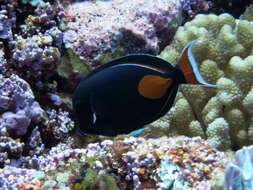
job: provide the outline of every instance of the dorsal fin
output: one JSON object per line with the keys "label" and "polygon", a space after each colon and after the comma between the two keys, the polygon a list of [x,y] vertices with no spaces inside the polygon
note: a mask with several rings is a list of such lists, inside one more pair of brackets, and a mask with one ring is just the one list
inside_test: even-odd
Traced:
{"label": "dorsal fin", "polygon": [[207,83],[203,78],[200,73],[198,67],[198,65],[192,52],[192,46],[195,44],[196,40],[195,40],[193,41],[192,41],[186,45],[181,54],[179,62],[177,64],[182,70],[186,79],[187,83],[190,84],[204,85],[210,87],[216,87],[216,85]]}
{"label": "dorsal fin", "polygon": [[100,66],[93,71],[88,75],[84,78],[86,79],[98,72],[104,69],[118,65],[129,64],[139,64],[139,65],[148,67],[153,68],[156,70],[158,70],[163,73],[167,73],[171,72],[176,68],[167,61],[161,58],[154,55],[142,53],[134,53],[136,54],[131,54],[114,59]]}

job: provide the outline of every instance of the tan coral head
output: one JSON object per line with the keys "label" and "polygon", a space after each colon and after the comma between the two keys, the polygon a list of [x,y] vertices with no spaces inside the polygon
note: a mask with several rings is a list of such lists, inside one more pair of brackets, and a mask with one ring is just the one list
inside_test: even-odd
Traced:
{"label": "tan coral head", "polygon": [[198,65],[195,58],[193,53],[192,52],[192,47],[196,42],[198,40],[194,40],[187,44],[182,52],[179,62],[177,63],[177,67],[181,69],[184,74],[186,81],[187,84],[203,85],[207,87],[217,87],[217,85],[207,83],[203,78],[200,73],[198,67]]}

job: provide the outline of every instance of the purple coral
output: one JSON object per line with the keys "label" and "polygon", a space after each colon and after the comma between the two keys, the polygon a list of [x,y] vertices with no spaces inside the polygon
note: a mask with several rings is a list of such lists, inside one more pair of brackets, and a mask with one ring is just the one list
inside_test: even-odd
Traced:
{"label": "purple coral", "polygon": [[[34,185],[37,183],[39,183],[38,180],[31,180],[31,177],[34,172],[36,172],[36,170],[30,169],[24,169],[8,166],[3,169],[3,172],[0,173],[0,182],[1,188],[6,189],[20,189],[19,186],[21,184],[29,181]],[[27,186],[26,188],[28,188]]]}
{"label": "purple coral", "polygon": [[54,6],[48,2],[44,3],[43,6],[39,4],[36,7],[33,14],[31,14],[25,19],[25,23],[20,26],[20,31],[14,35],[13,39],[9,42],[13,60],[12,61],[15,68],[20,73],[30,79],[31,78],[39,82],[42,79],[47,79],[53,75],[57,73],[57,68],[59,64],[60,60],[60,53],[59,49],[61,49],[63,36],[61,30],[57,27],[62,21],[65,15],[63,9],[62,4],[56,0]]}
{"label": "purple coral", "polygon": [[1,102],[0,106],[1,112],[6,111],[11,108],[15,111],[24,108],[29,104],[34,101],[34,96],[32,91],[28,83],[16,75],[12,74],[9,78],[6,78],[2,75],[0,75],[0,102]]}
{"label": "purple coral", "polygon": [[13,140],[12,138],[8,137],[0,136],[0,152],[2,153],[6,152],[8,153],[8,157],[13,157],[17,158],[18,157],[22,154],[24,147],[24,143],[20,142],[18,141],[20,140]]}
{"label": "purple coral", "polygon": [[[7,63],[5,58],[3,57],[5,56],[4,52],[0,47],[0,74],[2,74],[6,73],[7,69]],[[4,46],[3,45],[0,41],[0,46]]]}
{"label": "purple coral", "polygon": [[180,0],[180,1],[182,5],[183,15],[184,19],[183,23],[187,22],[188,21],[193,19],[197,14],[202,13],[206,13],[210,12],[211,8],[215,5],[214,4],[212,1],[208,0]]}
{"label": "purple coral", "polygon": [[29,151],[29,155],[31,156],[35,155],[39,155],[44,151],[45,147],[43,143],[42,142],[41,136],[39,131],[38,128],[39,127],[35,127],[32,132],[31,135],[28,140]]}
{"label": "purple coral", "polygon": [[39,4],[37,5],[33,15],[29,15],[26,19],[25,22],[27,24],[22,26],[22,32],[30,35],[33,34],[43,33],[47,33],[47,29],[54,28],[60,23],[63,17],[64,19],[65,15],[64,10],[62,4],[57,0],[56,0],[53,5],[48,2],[44,3],[43,5]]}
{"label": "purple coral", "polygon": [[5,112],[2,116],[2,122],[5,123],[1,126],[4,127],[5,127],[10,134],[14,134],[14,136],[21,136],[26,134],[28,126],[30,125],[31,119],[28,117],[27,116],[24,110],[20,110],[16,113],[10,112]]}
{"label": "purple coral", "polygon": [[8,39],[12,38],[11,21],[8,19],[7,12],[6,10],[1,10],[0,13],[0,39]]}
{"label": "purple coral", "polygon": [[54,136],[55,138],[60,139],[61,139],[72,130],[74,129],[74,123],[69,116],[69,112],[65,111],[61,109],[57,110],[53,109],[47,109],[46,112],[47,113],[49,118],[48,119],[46,123],[48,129],[47,130],[51,132]]}
{"label": "purple coral", "polygon": [[1,124],[2,129],[5,128],[9,131],[14,132],[15,136],[20,136],[26,134],[27,127],[29,126],[31,121],[38,123],[40,120],[44,112],[40,107],[38,103],[34,100],[34,96],[32,91],[28,83],[16,75],[12,74],[8,79],[0,75],[0,113],[6,112],[2,116],[1,120]]}
{"label": "purple coral", "polygon": [[32,76],[41,78],[42,77],[46,78],[50,76],[56,72],[57,67],[59,63],[60,55],[59,49],[55,47],[51,47],[51,46],[53,42],[53,38],[49,35],[35,35],[32,37],[24,38],[20,36],[16,36],[16,40],[14,43],[15,47],[13,51],[13,58],[17,63],[17,67],[20,68],[27,66],[26,74],[27,78]]}

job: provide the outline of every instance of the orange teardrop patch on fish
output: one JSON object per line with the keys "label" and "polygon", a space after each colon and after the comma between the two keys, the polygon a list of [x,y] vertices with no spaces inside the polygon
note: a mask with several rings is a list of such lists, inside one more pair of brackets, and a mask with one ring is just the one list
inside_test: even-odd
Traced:
{"label": "orange teardrop patch on fish", "polygon": [[165,95],[168,88],[171,84],[172,83],[172,79],[170,78],[167,79],[159,76],[149,75],[145,75],[140,81],[138,87],[138,92],[143,96],[147,98],[154,99],[159,99],[163,97]]}

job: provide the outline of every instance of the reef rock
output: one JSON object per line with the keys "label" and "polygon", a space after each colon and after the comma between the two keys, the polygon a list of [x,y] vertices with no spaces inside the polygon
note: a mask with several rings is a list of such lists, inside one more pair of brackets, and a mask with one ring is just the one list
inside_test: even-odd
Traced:
{"label": "reef rock", "polygon": [[[157,1],[153,0],[136,1],[126,0],[114,0],[112,1],[96,1],[96,3],[88,1],[78,3],[74,3],[69,6],[66,11],[66,29],[63,40],[66,48],[69,48],[82,59],[84,63],[93,67],[99,64],[104,63],[113,58],[130,53],[141,52],[156,54],[161,50],[160,47],[164,46],[172,37],[180,21],[181,16],[179,0],[161,0]],[[71,67],[75,70],[75,65]]]}

